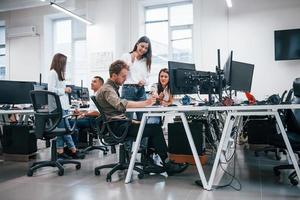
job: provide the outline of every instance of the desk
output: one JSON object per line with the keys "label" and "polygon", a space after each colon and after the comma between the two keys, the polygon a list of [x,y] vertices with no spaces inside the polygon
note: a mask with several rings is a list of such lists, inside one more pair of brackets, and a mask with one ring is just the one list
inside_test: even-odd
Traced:
{"label": "desk", "polygon": [[[164,116],[168,115],[177,116],[181,117],[185,130],[195,161],[199,176],[202,182],[203,188],[207,190],[211,190],[218,166],[220,161],[222,149],[227,148],[227,147],[232,129],[235,122],[240,119],[241,116],[256,116],[269,115],[274,116],[276,120],[282,135],[290,157],[296,171],[298,177],[300,177],[300,170],[297,161],[293,152],[290,144],[285,130],[278,112],[278,110],[291,109],[300,109],[300,104],[292,104],[288,105],[266,105],[244,106],[231,106],[227,107],[219,106],[201,106],[198,107],[194,106],[162,107],[154,107],[144,108],[128,109],[127,112],[144,112],[137,136],[135,144],[133,148],[133,152],[128,170],[125,181],[125,183],[130,183],[133,169],[143,132],[146,122],[147,117],[158,116]],[[203,113],[208,112],[212,112],[225,111],[228,113],[226,117],[225,123],[223,128],[222,133],[221,139],[219,144],[211,173],[208,182],[203,171],[202,165],[201,165],[190,130],[189,126],[186,119],[185,112],[190,112],[192,111],[201,112]]]}

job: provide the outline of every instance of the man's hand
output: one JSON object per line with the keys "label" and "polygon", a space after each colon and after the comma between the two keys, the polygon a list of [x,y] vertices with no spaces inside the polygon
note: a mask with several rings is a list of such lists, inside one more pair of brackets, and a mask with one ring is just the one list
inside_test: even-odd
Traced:
{"label": "man's hand", "polygon": [[140,80],[138,83],[139,86],[141,87],[145,85],[145,81],[144,80]]}

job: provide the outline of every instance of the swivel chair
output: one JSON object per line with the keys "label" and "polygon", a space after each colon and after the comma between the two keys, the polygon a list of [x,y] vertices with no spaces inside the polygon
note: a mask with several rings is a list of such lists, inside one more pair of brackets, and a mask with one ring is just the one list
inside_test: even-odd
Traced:
{"label": "swivel chair", "polygon": [[[287,135],[291,145],[294,152],[298,154],[298,156],[300,155],[299,150],[300,152],[300,109],[290,109],[292,110],[287,110],[285,118],[286,125],[287,131]],[[292,104],[300,104],[300,78],[298,78],[294,80],[293,85],[294,96],[291,101]],[[279,148],[286,148],[286,147],[281,135],[276,134],[276,135],[273,139],[273,145],[274,145]],[[280,174],[280,170],[287,169],[294,169],[294,167],[291,163],[286,165],[280,165],[273,168],[274,172],[275,175],[279,176]],[[291,183],[292,184],[297,186],[298,182],[295,178],[297,176],[295,171],[289,175],[289,179]]]}
{"label": "swivel chair", "polygon": [[[111,177],[116,171],[128,169],[129,165],[130,157],[130,152],[125,149],[125,143],[131,139],[127,137],[127,134],[132,121],[129,119],[120,119],[112,120],[108,121],[106,117],[100,104],[96,100],[95,96],[90,97],[98,109],[100,116],[96,118],[96,122],[97,126],[96,126],[100,141],[107,146],[114,146],[119,144],[119,159],[118,163],[109,164],[96,167],[94,171],[96,176],[100,175],[100,170],[106,168],[113,168],[108,173],[106,179],[107,182],[111,182]],[[138,165],[143,166],[143,163],[136,163],[134,167],[135,171],[139,172],[138,177],[143,179],[144,175],[144,171],[141,168],[137,167]],[[118,127],[116,130],[111,127]]]}
{"label": "swivel chair", "polygon": [[[41,161],[33,163],[28,170],[27,175],[32,176],[34,171],[40,168],[45,167],[56,167],[59,169],[58,174],[60,176],[64,175],[64,170],[63,165],[68,164],[75,164],[76,169],[81,169],[81,163],[77,161],[69,160],[58,159],[56,149],[56,136],[62,136],[66,134],[72,134],[75,130],[76,123],[71,127],[67,118],[69,116],[63,116],[63,112],[60,101],[59,96],[55,93],[49,91],[41,90],[36,90],[30,92],[31,99],[33,104],[34,112],[34,132],[37,139],[47,140],[51,140],[51,160],[47,161]],[[65,124],[65,128],[57,128],[57,127],[62,119]]]}

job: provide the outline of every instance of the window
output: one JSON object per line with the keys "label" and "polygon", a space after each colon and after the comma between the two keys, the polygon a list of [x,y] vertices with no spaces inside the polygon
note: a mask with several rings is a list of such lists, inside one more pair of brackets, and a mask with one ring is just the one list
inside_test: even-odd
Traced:
{"label": "window", "polygon": [[0,80],[2,80],[6,78],[6,75],[5,56],[6,52],[5,54],[6,49],[5,48],[5,28],[4,26],[0,26]]}
{"label": "window", "polygon": [[58,53],[63,53],[68,57],[66,69],[66,80],[71,84],[75,85],[80,86],[82,81],[85,87],[90,84],[90,80],[88,66],[87,61],[86,38],[86,25],[76,20],[68,19],[61,19],[53,21],[53,54]]}
{"label": "window", "polygon": [[182,3],[179,3],[164,5],[157,7],[145,7],[145,32],[147,36],[151,39],[153,56],[152,59],[152,68],[151,73],[150,82],[157,82],[158,71],[162,68],[167,67],[167,61],[170,60],[182,62],[193,62],[192,49],[192,44],[193,36],[192,38],[193,20],[193,6],[191,2],[186,2]]}

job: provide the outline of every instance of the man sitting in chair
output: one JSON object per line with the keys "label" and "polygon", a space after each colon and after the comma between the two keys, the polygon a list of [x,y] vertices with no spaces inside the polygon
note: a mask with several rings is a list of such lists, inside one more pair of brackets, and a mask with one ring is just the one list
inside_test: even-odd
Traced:
{"label": "man sitting in chair", "polygon": [[[102,106],[104,114],[108,120],[119,119],[125,119],[126,117],[125,112],[127,108],[134,108],[143,107],[147,106],[152,105],[156,102],[156,98],[152,96],[146,100],[142,101],[129,101],[125,99],[121,99],[118,91],[120,86],[124,83],[127,77],[128,72],[129,68],[127,64],[121,60],[117,60],[110,65],[109,72],[110,77],[107,81],[97,93],[96,98],[97,102]],[[167,146],[161,128],[159,128],[159,132],[148,131],[144,131],[143,137],[148,137],[151,142],[153,148],[155,152],[160,156],[164,170],[170,175],[182,172],[186,169],[188,165],[184,164],[177,164],[172,161],[168,159]],[[127,136],[128,137],[137,137],[137,129],[132,127],[138,125],[131,123]]]}

